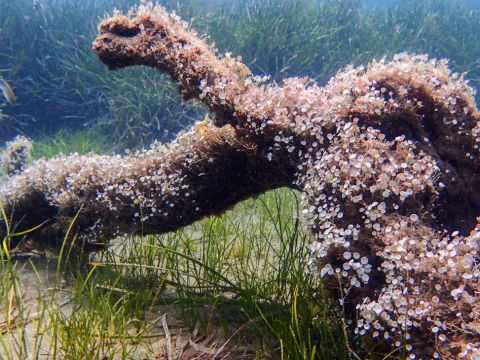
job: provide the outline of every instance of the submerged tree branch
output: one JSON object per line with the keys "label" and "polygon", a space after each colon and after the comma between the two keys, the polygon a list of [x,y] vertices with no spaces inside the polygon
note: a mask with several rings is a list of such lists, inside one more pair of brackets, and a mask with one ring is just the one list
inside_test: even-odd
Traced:
{"label": "submerged tree branch", "polygon": [[215,115],[214,124],[206,121],[169,144],[153,144],[152,149],[126,156],[74,155],[39,161],[19,175],[12,176],[1,191],[2,202],[17,229],[25,229],[50,218],[43,231],[60,236],[80,208],[76,229],[80,235],[110,238],[119,234],[160,233],[176,229],[211,214],[221,213],[243,199],[283,185],[303,190],[303,217],[312,230],[310,263],[341,301],[347,317],[354,322],[353,332],[364,338],[364,343],[384,347],[400,347],[419,358],[477,358],[480,350],[479,267],[478,249],[480,229],[476,219],[480,214],[479,169],[480,118],[473,99],[473,91],[461,77],[451,74],[445,61],[428,60],[425,56],[398,55],[391,61],[374,62],[366,68],[348,68],[338,74],[323,88],[304,78],[286,79],[282,86],[252,75],[246,66],[228,54],[221,56],[173,13],[169,14],[162,7],[145,4],[132,18],[118,14],[102,22],[93,48],[110,70],[138,64],[148,66],[169,74],[177,83],[184,100],[200,99]]}

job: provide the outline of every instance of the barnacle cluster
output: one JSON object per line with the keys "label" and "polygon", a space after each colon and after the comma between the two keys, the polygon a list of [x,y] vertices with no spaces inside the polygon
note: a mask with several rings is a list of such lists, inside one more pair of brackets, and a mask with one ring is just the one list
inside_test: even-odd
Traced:
{"label": "barnacle cluster", "polygon": [[339,299],[353,333],[362,338],[366,344],[403,351],[412,359],[480,359],[479,259],[480,171],[480,117],[475,106],[474,93],[462,76],[450,73],[445,60],[430,60],[425,56],[396,55],[392,61],[375,61],[366,67],[350,67],[340,72],[323,88],[306,78],[288,78],[280,85],[251,74],[240,58],[230,54],[220,55],[175,14],[146,2],[127,17],[118,13],[102,22],[94,47],[100,58],[111,70],[133,65],[150,66],[168,74],[177,82],[183,99],[199,99],[209,108],[213,119],[177,136],[170,144],[153,144],[151,148],[124,156],[73,155],[38,161],[21,173],[11,178],[1,189],[0,198],[16,229],[24,229],[50,219],[39,231],[41,236],[64,234],[74,216],[78,214],[74,229],[79,236],[111,238],[119,234],[167,232],[191,223],[207,215],[221,213],[239,201],[270,189],[286,186],[303,191],[303,217],[312,230],[309,261],[311,267]]}

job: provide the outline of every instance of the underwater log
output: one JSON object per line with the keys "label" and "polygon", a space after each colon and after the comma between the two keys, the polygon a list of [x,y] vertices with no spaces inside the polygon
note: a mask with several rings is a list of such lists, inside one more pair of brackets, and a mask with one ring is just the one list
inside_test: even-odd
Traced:
{"label": "underwater log", "polygon": [[10,177],[0,191],[0,199],[13,229],[24,230],[49,219],[37,232],[40,236],[65,234],[73,218],[78,214],[74,229],[78,236],[107,239],[124,234],[161,233],[179,228],[208,215],[221,213],[241,200],[277,187],[285,186],[302,190],[303,219],[313,232],[308,262],[342,303],[348,321],[352,320],[351,335],[361,337],[365,344],[389,352],[396,348],[416,358],[475,359],[480,356],[479,254],[480,178],[480,116],[476,108],[473,91],[462,77],[451,73],[445,60],[430,60],[425,56],[396,55],[391,61],[374,61],[366,67],[347,67],[322,88],[307,78],[288,78],[280,85],[255,75],[232,54],[220,55],[174,13],[169,13],[162,7],[147,3],[139,7],[133,16],[117,14],[101,23],[93,47],[102,62],[112,70],[134,65],[150,66],[170,75],[185,100],[198,99],[208,107],[215,119],[199,134],[192,130],[180,133],[175,141],[125,156],[72,155],[37,161],[21,173]]}
{"label": "underwater log", "polygon": [[208,215],[220,214],[246,198],[260,194],[268,190],[292,184],[295,170],[294,163],[285,156],[271,163],[258,155],[258,144],[238,139],[231,127],[219,128],[211,127],[200,135],[193,130],[180,132],[174,141],[167,144],[154,143],[149,148],[122,156],[118,155],[60,155],[48,160],[42,159],[36,161],[17,176],[11,176],[1,190],[0,198],[11,219],[10,232],[26,231],[47,220],[43,227],[30,235],[41,241],[50,238],[62,238],[76,215],[72,230],[80,239],[108,240],[117,235],[135,235],[159,234],[174,230],[192,223]]}

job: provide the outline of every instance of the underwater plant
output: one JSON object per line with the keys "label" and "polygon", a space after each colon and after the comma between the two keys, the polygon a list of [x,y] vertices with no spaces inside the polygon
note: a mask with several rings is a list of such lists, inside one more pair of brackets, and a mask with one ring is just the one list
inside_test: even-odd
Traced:
{"label": "underwater plant", "polygon": [[101,23],[94,48],[100,59],[111,70],[137,65],[149,66],[168,74],[178,85],[183,100],[200,99],[208,108],[214,118],[180,134],[169,144],[154,143],[150,148],[123,156],[73,155],[38,160],[20,174],[12,176],[1,189],[0,200],[12,229],[29,229],[47,220],[33,235],[40,240],[51,235],[60,238],[70,229],[81,239],[109,240],[117,235],[163,233],[177,229],[209,215],[221,213],[240,201],[278,187],[289,187],[303,191],[303,217],[312,230],[310,264],[337,297],[349,320],[355,323],[351,332],[362,338],[365,344],[389,351],[400,349],[413,359],[476,359],[480,356],[479,261],[480,217],[479,174],[480,116],[475,105],[474,92],[463,78],[451,73],[445,60],[428,60],[426,56],[397,55],[390,61],[374,61],[367,67],[346,67],[323,88],[306,78],[285,79],[282,86],[268,82],[268,77],[254,76],[238,57],[220,54],[174,13],[169,13],[162,7],[147,2],[127,17],[118,13]]}

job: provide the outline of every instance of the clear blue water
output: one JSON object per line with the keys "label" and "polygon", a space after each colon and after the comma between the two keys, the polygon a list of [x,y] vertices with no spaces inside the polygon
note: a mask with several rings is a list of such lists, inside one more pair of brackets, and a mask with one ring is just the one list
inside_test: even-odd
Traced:
{"label": "clear blue water", "polygon": [[[362,0],[363,3],[369,7],[372,7],[383,8],[401,4],[407,2],[404,0]],[[480,0],[458,0],[456,2],[464,6],[471,7],[469,8],[475,9],[479,9],[480,7]]]}

